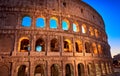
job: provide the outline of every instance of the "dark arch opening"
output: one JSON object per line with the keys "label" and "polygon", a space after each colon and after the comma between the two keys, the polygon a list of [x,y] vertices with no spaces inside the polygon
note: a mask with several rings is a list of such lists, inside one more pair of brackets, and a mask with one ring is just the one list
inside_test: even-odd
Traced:
{"label": "dark arch opening", "polygon": [[45,76],[44,71],[44,66],[42,65],[37,65],[35,68],[34,76]]}
{"label": "dark arch opening", "polygon": [[79,52],[79,46],[77,42],[75,42],[76,51]]}
{"label": "dark arch opening", "polygon": [[51,51],[54,52],[59,52],[59,48],[58,41],[57,39],[52,39],[51,42],[50,47],[51,45]]}
{"label": "dark arch opening", "polygon": [[64,48],[65,52],[69,52],[69,43],[66,41],[64,41]]}
{"label": "dark arch opening", "polygon": [[66,75],[64,76],[74,76],[73,72],[73,68],[71,64],[66,64],[66,68],[65,66],[66,71]]}
{"label": "dark arch opening", "polygon": [[36,46],[35,50],[38,52],[45,51],[45,44],[44,40],[40,38],[40,40],[39,38],[36,42],[35,48]]}
{"label": "dark arch opening", "polygon": [[55,64],[54,63],[51,67],[51,76],[60,76],[59,73],[59,65]]}
{"label": "dark arch opening", "polygon": [[81,62],[79,65],[78,63],[78,76],[84,76],[84,66]]}
{"label": "dark arch opening", "polygon": [[26,71],[26,66],[25,65],[21,65],[18,70],[18,76],[27,76]]}
{"label": "dark arch opening", "polygon": [[86,53],[91,53],[90,48],[91,48],[90,43],[86,42],[85,45],[85,49]]}
{"label": "dark arch opening", "polygon": [[20,51],[25,52],[26,52],[30,51],[30,44],[28,39],[23,39],[21,42]]}

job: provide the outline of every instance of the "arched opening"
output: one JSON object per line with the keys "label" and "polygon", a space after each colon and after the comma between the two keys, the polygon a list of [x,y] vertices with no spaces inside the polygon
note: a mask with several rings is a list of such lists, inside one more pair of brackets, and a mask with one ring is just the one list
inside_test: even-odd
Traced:
{"label": "arched opening", "polygon": [[66,39],[65,41],[64,39],[64,52],[72,52],[72,48],[70,40]]}
{"label": "arched opening", "polygon": [[73,23],[73,31],[75,32],[79,32],[79,28],[77,23]]}
{"label": "arched opening", "polygon": [[30,41],[27,39],[23,39],[21,40],[20,41],[20,52],[29,52],[30,50]]}
{"label": "arched opening", "polygon": [[89,42],[85,42],[85,49],[86,53],[91,53],[90,49],[91,47]]}
{"label": "arched opening", "polygon": [[78,76],[84,76],[84,65],[81,63],[79,63],[78,66]]}
{"label": "arched opening", "polygon": [[66,74],[65,76],[74,76],[74,73],[73,70],[74,72],[72,64],[66,64],[65,68]]}
{"label": "arched opening", "polygon": [[18,75],[16,76],[27,76],[26,70],[26,66],[25,65],[21,65],[18,69]]}
{"label": "arched opening", "polygon": [[90,62],[87,66],[88,70],[88,76],[94,76],[94,72],[93,68],[94,68],[92,64]]}
{"label": "arched opening", "polygon": [[94,53],[94,54],[98,54],[97,47],[95,43],[92,43],[92,49]]}
{"label": "arched opening", "polygon": [[82,26],[82,33],[86,33],[87,31],[86,25],[84,23]]}
{"label": "arched opening", "polygon": [[38,52],[45,51],[45,44],[44,40],[40,38],[40,40],[39,38],[36,42],[35,48],[36,46],[35,50]]}
{"label": "arched opening", "polygon": [[34,76],[45,76],[44,67],[43,65],[37,65],[35,68]]}
{"label": "arched opening", "polygon": [[109,70],[111,74],[112,72],[112,66],[110,62],[109,64]]}
{"label": "arched opening", "polygon": [[45,26],[45,19],[43,18],[37,18],[36,21],[36,27],[39,28],[44,28]]}
{"label": "arched opening", "polygon": [[75,43],[76,51],[79,52],[79,45],[76,41]]}
{"label": "arched opening", "polygon": [[105,67],[104,63],[101,63],[102,73],[104,76],[106,73]]}
{"label": "arched opening", "polygon": [[57,39],[52,39],[51,42],[50,47],[51,45],[51,51],[54,52],[59,52],[59,45],[57,44],[59,44]]}
{"label": "arched opening", "polygon": [[59,67],[59,65],[57,64],[53,64],[51,67],[51,76],[60,76]]}
{"label": "arched opening", "polygon": [[98,39],[99,34],[97,29],[95,29],[95,35]]}
{"label": "arched opening", "polygon": [[82,42],[78,40],[74,42],[76,43],[75,44],[76,52],[82,53],[83,47]]}
{"label": "arched opening", "polygon": [[91,36],[94,36],[94,31],[92,27],[90,27],[89,30]]}
{"label": "arched opening", "polygon": [[98,51],[101,56],[102,53],[102,49],[100,44],[98,44]]}
{"label": "arched opening", "polygon": [[55,28],[55,30],[58,26],[58,22],[57,18],[53,17],[51,18],[50,19],[50,28]]}
{"label": "arched opening", "polygon": [[64,30],[68,30],[69,28],[69,24],[68,20],[63,20],[62,23],[62,29]]}
{"label": "arched opening", "polygon": [[99,64],[96,63],[95,65],[96,71],[96,76],[101,76],[101,70]]}
{"label": "arched opening", "polygon": [[109,73],[109,67],[107,62],[106,64],[106,69],[108,75]]}
{"label": "arched opening", "polygon": [[31,25],[32,20],[31,17],[27,16],[26,16],[22,18],[22,26],[26,27],[30,27]]}

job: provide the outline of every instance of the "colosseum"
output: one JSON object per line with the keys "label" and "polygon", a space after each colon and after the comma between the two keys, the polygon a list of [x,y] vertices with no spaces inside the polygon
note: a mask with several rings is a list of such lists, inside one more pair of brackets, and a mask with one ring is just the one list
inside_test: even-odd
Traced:
{"label": "colosseum", "polygon": [[82,1],[80,0],[0,0],[0,76],[108,76],[113,73],[111,56],[110,51],[110,47],[108,43],[108,39],[107,35],[105,31],[105,25],[103,20],[100,14],[90,6]]}

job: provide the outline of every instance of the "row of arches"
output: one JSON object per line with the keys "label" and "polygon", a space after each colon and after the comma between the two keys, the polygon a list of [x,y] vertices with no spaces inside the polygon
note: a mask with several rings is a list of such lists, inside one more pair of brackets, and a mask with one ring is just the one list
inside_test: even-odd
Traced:
{"label": "row of arches", "polygon": [[[106,35],[103,35],[103,32],[102,34],[96,29],[98,28],[94,28],[91,26],[89,27],[85,25],[87,24],[83,24],[80,26],[81,25],[77,22],[76,21],[71,24],[69,21],[70,20],[64,19],[63,19],[61,24],[62,30],[70,30],[71,26],[73,30],[73,32],[82,32],[84,34],[88,33],[91,35],[89,36],[94,36],[98,38],[102,35],[103,38],[104,36],[104,41],[106,39]],[[24,16],[22,19],[21,25],[24,27],[31,27],[32,23],[32,18],[29,16]],[[49,28],[53,29],[57,29],[59,25],[58,20],[58,18],[56,17],[51,17],[49,21]],[[38,17],[36,20],[36,28],[45,28],[46,26],[46,21],[44,17]]]}
{"label": "row of arches", "polygon": [[[44,40],[43,38],[40,38],[36,40],[35,43],[35,49],[33,49],[37,52],[43,52],[47,51],[45,49],[49,47],[50,47],[50,51],[53,52],[60,52],[60,47],[61,49],[63,44],[63,51],[66,52],[73,52],[73,50],[74,50],[79,53],[83,53],[85,49],[85,53],[89,53],[100,54],[107,54],[107,50],[109,50],[109,49],[105,47],[107,46],[103,46],[100,44],[98,44],[94,42],[83,42],[80,40],[75,40],[75,41],[73,44],[72,41],[69,39],[64,39],[63,42],[61,42],[56,38],[51,39],[49,43]],[[31,49],[31,45],[30,47],[31,43],[31,39],[30,41],[29,38],[26,37],[20,38],[19,43],[19,48],[18,46],[19,52],[29,52]],[[75,44],[75,49],[73,48],[74,46]],[[50,46],[45,46],[48,45]]]}
{"label": "row of arches", "polygon": [[[42,64],[40,64],[36,66],[34,72],[34,76],[46,76],[45,71],[45,66]],[[61,71],[60,69],[60,65],[56,64],[53,64],[50,68],[51,75],[49,76],[61,76],[60,72],[61,74],[60,70]],[[65,76],[74,76],[74,69],[72,68],[74,68],[72,64],[66,64],[65,69]],[[27,67],[25,65],[21,65],[18,69],[18,71],[17,76],[27,76]],[[84,66],[81,62],[79,65],[78,63],[78,76],[84,76]]]}
{"label": "row of arches", "polygon": [[[78,63],[76,72],[77,74],[77,76],[86,76],[84,75],[91,76],[96,76],[94,75],[99,76],[104,75],[112,73],[112,69],[110,64],[106,63],[100,63],[102,64],[98,63],[94,63],[96,64],[90,63],[88,63],[86,69],[83,63]],[[63,72],[60,72],[64,70],[63,69],[61,71],[61,68],[59,64],[52,64],[50,67],[50,76],[61,76],[62,74],[61,73]],[[46,70],[45,65],[42,64],[38,64],[35,68],[33,72],[34,72],[34,76],[46,76]],[[75,68],[71,63],[67,63],[69,64],[66,64],[64,69],[65,69],[65,74],[63,75],[68,76],[74,76],[75,74],[74,75],[75,71],[74,72]],[[19,66],[17,74],[17,76],[27,76],[28,68],[27,69],[26,65],[23,65]],[[85,72],[86,71],[88,72]],[[85,74],[86,73],[88,74]]]}

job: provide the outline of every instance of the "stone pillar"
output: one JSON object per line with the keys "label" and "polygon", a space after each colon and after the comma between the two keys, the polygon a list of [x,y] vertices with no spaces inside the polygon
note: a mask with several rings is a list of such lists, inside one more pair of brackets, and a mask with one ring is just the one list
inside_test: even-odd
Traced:
{"label": "stone pillar", "polygon": [[64,52],[64,45],[63,40],[63,36],[59,36],[62,38],[60,38],[61,42],[60,44],[61,46],[60,50],[60,54],[62,57],[62,53]]}
{"label": "stone pillar", "polygon": [[65,72],[66,68],[65,70],[65,64],[63,60],[62,65],[62,72],[63,70],[62,74],[63,72],[62,76],[65,76],[66,73]]}
{"label": "stone pillar", "polygon": [[14,46],[14,50],[12,52],[12,56],[15,56],[17,51],[18,51],[18,46],[19,40],[16,32],[15,35],[15,39],[14,43],[15,41]]}
{"label": "stone pillar", "polygon": [[85,48],[85,44],[84,40],[80,40],[82,41],[83,49],[82,47],[83,50],[82,52],[83,54],[84,57],[86,52],[85,53],[86,49]]}
{"label": "stone pillar", "polygon": [[73,56],[75,56],[76,50],[75,42],[75,38],[74,37],[72,43],[73,41]]}
{"label": "stone pillar", "polygon": [[34,52],[35,50],[36,38],[36,36],[34,35],[32,35],[31,42],[31,51],[29,52]]}
{"label": "stone pillar", "polygon": [[74,66],[73,64],[74,72],[74,76],[77,76],[77,66],[75,60],[74,61]]}
{"label": "stone pillar", "polygon": [[35,71],[34,63],[32,62],[30,62],[30,76],[34,76],[34,69]]}
{"label": "stone pillar", "polygon": [[47,53],[51,52],[51,47],[50,49],[51,44],[50,46],[50,40],[51,42],[50,38],[49,33],[46,38],[47,38],[46,45],[46,53],[49,54]]}
{"label": "stone pillar", "polygon": [[12,63],[12,67],[11,70],[12,68],[11,75],[12,76],[16,76],[17,71],[17,67],[15,67],[15,63]]}

